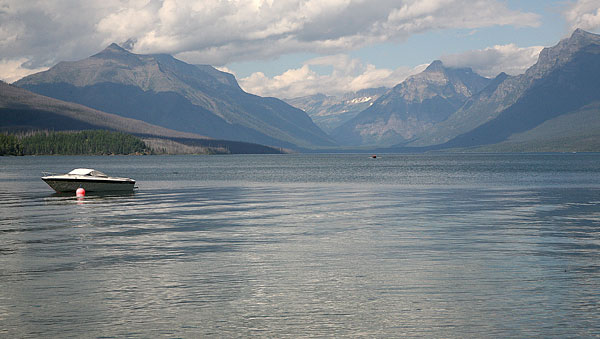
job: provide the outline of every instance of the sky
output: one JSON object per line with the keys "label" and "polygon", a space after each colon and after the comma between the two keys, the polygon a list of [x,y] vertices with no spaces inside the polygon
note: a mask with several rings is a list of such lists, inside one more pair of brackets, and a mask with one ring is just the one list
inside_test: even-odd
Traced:
{"label": "sky", "polygon": [[0,0],[0,79],[10,83],[30,74],[45,70],[61,61],[80,60],[98,52],[115,42],[138,54],[167,53],[191,64],[208,64],[234,74],[244,90],[258,95],[290,98],[319,93],[334,95],[381,86],[391,87],[419,72],[437,58],[449,67],[470,67],[483,76],[493,77],[502,72],[514,75],[522,73],[535,62],[541,48],[555,45],[560,39],[568,37],[576,27],[600,34],[600,0],[252,0]]}

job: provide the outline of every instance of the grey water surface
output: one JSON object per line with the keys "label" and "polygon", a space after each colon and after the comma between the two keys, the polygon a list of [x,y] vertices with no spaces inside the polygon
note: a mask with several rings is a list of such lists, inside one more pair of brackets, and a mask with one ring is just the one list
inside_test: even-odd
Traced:
{"label": "grey water surface", "polygon": [[[0,157],[0,336],[9,338],[242,337],[452,337],[599,337],[600,329],[600,154],[501,154],[378,155],[377,160],[361,154],[339,155],[284,155],[79,157]],[[130,194],[89,195],[83,198],[55,194],[40,178],[42,171],[65,172],[77,167],[94,168],[110,175],[136,178],[138,189]]]}

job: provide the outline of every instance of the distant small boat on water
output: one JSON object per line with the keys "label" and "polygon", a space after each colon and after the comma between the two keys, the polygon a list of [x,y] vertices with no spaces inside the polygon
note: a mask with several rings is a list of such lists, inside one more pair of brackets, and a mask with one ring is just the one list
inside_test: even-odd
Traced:
{"label": "distant small boat on water", "polygon": [[78,188],[82,188],[88,192],[130,191],[133,190],[136,181],[130,178],[115,177],[111,177],[99,171],[93,169],[77,168],[66,174],[58,174],[44,175],[41,179],[57,192],[63,193],[66,192],[75,192]]}
{"label": "distant small boat on water", "polygon": [[377,155],[372,155],[371,158],[373,158],[373,159],[377,158]]}

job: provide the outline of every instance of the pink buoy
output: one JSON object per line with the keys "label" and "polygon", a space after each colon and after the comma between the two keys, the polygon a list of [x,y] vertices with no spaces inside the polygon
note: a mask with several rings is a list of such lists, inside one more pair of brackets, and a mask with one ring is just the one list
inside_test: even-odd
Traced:
{"label": "pink buoy", "polygon": [[85,192],[84,188],[81,187],[76,190],[76,195],[77,197],[81,197],[85,196]]}

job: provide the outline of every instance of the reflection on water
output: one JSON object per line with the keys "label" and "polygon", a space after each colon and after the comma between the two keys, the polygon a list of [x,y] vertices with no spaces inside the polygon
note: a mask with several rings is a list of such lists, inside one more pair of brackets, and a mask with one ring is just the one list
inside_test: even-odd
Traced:
{"label": "reflection on water", "polygon": [[[0,283],[0,334],[12,337],[218,337],[243,336],[289,337],[308,336],[395,337],[404,336],[455,337],[600,336],[600,307],[600,194],[598,158],[578,158],[582,165],[569,172],[562,156],[551,157],[531,167],[523,157],[508,158],[502,163],[481,157],[455,160],[449,170],[449,158],[413,157],[380,158],[387,171],[372,170],[373,162],[354,172],[352,181],[345,177],[349,167],[362,161],[358,156],[300,157],[246,157],[176,157],[166,165],[162,158],[150,157],[82,159],[118,167],[139,182],[140,190],[129,194],[87,195],[80,201],[73,195],[54,195],[33,173],[40,167],[56,166],[57,158],[42,158],[39,164],[26,166],[12,158],[0,176]],[[223,169],[215,180],[205,179],[207,167]],[[31,174],[20,180],[10,172],[25,166]],[[321,176],[311,181],[306,171],[314,171]],[[255,166],[253,180],[246,179],[250,167]],[[328,182],[325,173],[340,173]],[[420,184],[406,183],[406,177],[414,178]],[[466,180],[471,172],[478,182]],[[223,171],[230,175],[230,181],[223,180]]]}
{"label": "reflection on water", "polygon": [[[93,199],[107,199],[133,196],[135,194],[135,190],[130,191],[105,191],[107,192],[97,191],[85,192],[84,196]],[[67,192],[55,192],[51,194],[50,193],[49,197],[56,198],[67,198],[78,197],[74,192],[65,193]]]}
{"label": "reflection on water", "polygon": [[75,194],[72,192],[68,193],[60,192],[56,192],[51,195],[52,200],[47,201],[52,203],[62,201],[67,204],[71,203],[75,195],[78,206],[85,203],[97,203],[104,200],[106,201],[115,200],[124,200],[124,198],[133,196],[135,191],[115,191],[97,192],[91,191],[93,192],[86,192],[83,194]]}

